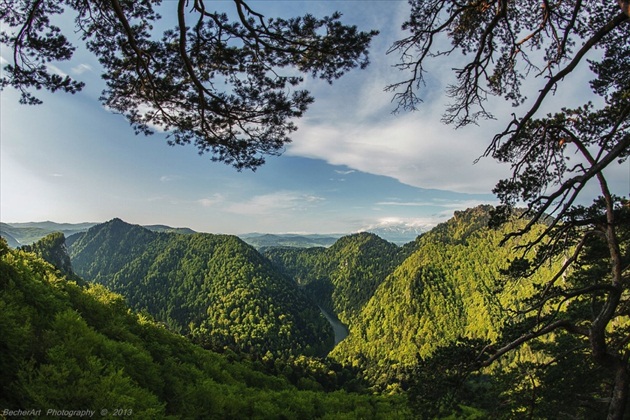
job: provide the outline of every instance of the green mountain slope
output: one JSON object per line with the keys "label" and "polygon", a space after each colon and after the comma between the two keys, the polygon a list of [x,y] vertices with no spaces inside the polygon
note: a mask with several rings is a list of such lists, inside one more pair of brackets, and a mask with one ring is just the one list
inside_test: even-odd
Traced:
{"label": "green mountain slope", "polygon": [[193,234],[197,232],[189,228],[184,227],[174,228],[169,226],[163,225],[146,225],[142,227],[155,232],[177,233],[186,234]]}
{"label": "green mountain slope", "polygon": [[145,315],[131,312],[125,304],[122,296],[110,292],[100,285],[80,286],[64,277],[61,272],[32,253],[9,249],[5,241],[0,240],[0,369],[0,402],[4,415],[20,417],[50,416],[48,409],[94,410],[97,416],[116,415],[135,418],[159,419],[170,418],[238,419],[242,418],[263,419],[352,418],[401,419],[410,417],[403,399],[368,396],[339,391],[330,393],[297,390],[284,380],[257,372],[246,364],[228,361],[224,356],[204,350],[157,324]]}
{"label": "green mountain slope", "polygon": [[401,260],[401,248],[370,233],[359,233],[341,238],[328,248],[293,249],[287,248],[270,248],[263,254],[305,289],[320,306],[333,313],[344,323],[351,324],[382,281],[390,274]]}
{"label": "green mountain slope", "polygon": [[59,270],[65,275],[74,280],[77,279],[74,273],[67,247],[64,234],[60,232],[55,232],[48,235],[31,245],[26,245],[22,247],[23,251],[32,252],[36,254],[45,261],[51,264]]}
{"label": "green mountain slope", "polygon": [[7,243],[9,247],[16,248],[20,246],[20,242],[10,233],[9,234],[10,227],[3,223],[0,223],[0,237],[4,238]]}
{"label": "green mountain slope", "polygon": [[[516,308],[517,301],[530,294],[538,277],[515,285],[499,294],[493,293],[497,281],[502,278],[500,271],[514,255],[514,239],[504,246],[498,244],[507,232],[515,227],[514,223],[499,230],[486,228],[490,207],[478,207],[464,212],[457,212],[454,218],[438,226],[418,239],[415,244],[415,250],[381,284],[362,310],[355,322],[350,324],[350,335],[333,350],[331,356],[345,363],[362,367],[373,382],[386,382],[397,375],[399,370],[411,367],[421,358],[430,356],[437,348],[452,343],[459,337],[486,339],[492,341],[496,339],[506,318],[505,308]],[[537,276],[543,276],[548,273],[544,268]],[[532,237],[528,236],[519,240],[524,241]]]}
{"label": "green mountain slope", "polygon": [[290,279],[278,273],[269,262],[250,246],[236,237],[227,235],[159,233],[116,219],[94,227],[74,240],[69,249],[75,271],[87,280],[105,285],[109,289],[122,294],[134,309],[147,311],[173,330],[191,335],[206,346],[217,349],[229,348],[261,356],[269,351],[276,355],[324,355],[333,345],[333,331],[318,309]]}

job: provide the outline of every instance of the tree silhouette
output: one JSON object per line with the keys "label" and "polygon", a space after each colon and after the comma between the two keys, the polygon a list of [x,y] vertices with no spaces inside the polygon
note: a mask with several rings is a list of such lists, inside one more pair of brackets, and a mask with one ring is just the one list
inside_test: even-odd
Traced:
{"label": "tree silhouette", "polygon": [[296,127],[292,120],[301,117],[313,100],[308,91],[299,88],[306,74],[332,82],[351,69],[368,65],[368,46],[376,31],[361,32],[354,26],[342,25],[339,12],[323,19],[308,15],[287,19],[267,18],[253,9],[243,0],[232,0],[234,21],[226,14],[211,10],[204,0],[181,0],[161,6],[160,12],[169,12],[170,4],[176,4],[177,26],[159,35],[153,28],[161,18],[158,12],[161,0],[58,1],[46,0],[0,2],[1,43],[13,50],[12,59],[4,68],[0,88],[11,86],[21,91],[21,102],[25,104],[42,103],[32,92],[34,88],[75,93],[83,89],[84,83],[50,71],[49,63],[70,59],[76,48],[54,22],[57,14],[73,12],[76,32],[89,51],[97,56],[102,66],[106,87],[100,99],[106,107],[125,116],[137,133],[151,134],[156,127],[169,132],[169,144],[195,144],[200,154],[212,153],[212,160],[225,162],[239,169],[254,169],[264,163],[264,155],[280,153]]}
{"label": "tree silhouette", "polygon": [[[630,355],[628,322],[623,321],[629,310],[628,200],[614,196],[608,185],[605,169],[627,161],[630,150],[630,30],[627,2],[572,1],[568,2],[541,1],[469,0],[461,2],[412,0],[410,18],[403,26],[410,34],[394,44],[389,52],[401,54],[398,66],[409,77],[388,87],[394,94],[400,109],[415,109],[422,100],[419,93],[425,82],[428,61],[463,53],[465,63],[454,71],[456,80],[446,91],[452,101],[444,115],[444,122],[459,127],[493,117],[487,106],[491,97],[503,97],[517,109],[503,129],[492,138],[484,155],[511,165],[512,177],[498,182],[494,190],[501,202],[494,216],[494,223],[501,223],[513,215],[516,207],[525,204],[527,210],[519,216],[529,221],[525,228],[510,235],[522,235],[540,221],[548,223],[545,231],[521,250],[529,265],[525,272],[519,259],[521,273],[529,274],[551,260],[560,260],[562,268],[543,285],[528,309],[517,314],[517,321],[529,326],[525,332],[509,339],[486,359],[486,365],[508,352],[532,340],[563,330],[579,337],[586,343],[594,360],[608,372],[611,380],[608,413],[610,419],[622,418],[626,410],[630,380],[628,361]],[[595,77],[589,82],[592,94],[583,105],[569,104],[553,113],[543,116],[540,111],[554,93],[570,83],[568,76],[586,61]],[[528,101],[523,83],[536,78],[544,82]],[[597,185],[599,193],[592,197],[586,186],[590,183]],[[595,200],[591,207],[581,206],[588,198]],[[444,48],[443,39],[451,42]]]}

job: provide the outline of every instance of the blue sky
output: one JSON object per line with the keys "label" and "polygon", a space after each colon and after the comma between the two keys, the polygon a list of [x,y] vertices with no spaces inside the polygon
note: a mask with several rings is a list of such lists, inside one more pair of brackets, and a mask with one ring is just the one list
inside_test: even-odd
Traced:
{"label": "blue sky", "polygon": [[[200,231],[220,233],[273,232],[349,233],[380,225],[399,224],[428,227],[452,217],[453,211],[496,201],[490,192],[496,181],[508,172],[488,158],[473,164],[500,126],[500,119],[457,131],[439,122],[447,100],[443,94],[453,62],[436,62],[424,94],[425,102],[418,112],[392,114],[391,94],[382,90],[387,84],[404,77],[391,67],[397,57],[384,54],[393,41],[401,37],[400,26],[409,10],[406,1],[250,1],[251,6],[269,16],[290,16],[309,12],[320,16],[340,9],[345,21],[366,29],[380,29],[381,35],[373,41],[370,68],[350,73],[332,85],[313,79],[305,84],[317,99],[303,118],[296,121],[299,129],[282,157],[271,157],[257,172],[238,172],[224,164],[211,162],[208,156],[199,156],[193,147],[167,147],[164,133],[137,137],[124,119],[107,111],[97,100],[102,88],[98,64],[92,56],[79,50],[71,62],[54,63],[59,72],[74,75],[88,84],[84,91],[75,95],[41,93],[43,106],[19,106],[17,92],[3,90],[0,100],[0,143],[1,149],[0,218],[4,223],[51,220],[59,222],[101,222],[117,216],[131,223],[185,226]],[[559,103],[570,95],[583,96],[584,74],[574,88],[565,89]],[[512,111],[499,100],[492,105],[499,117]],[[628,169],[616,173],[622,186]],[[175,10],[175,2],[166,1],[163,7]],[[2,50],[3,63],[10,56]]]}

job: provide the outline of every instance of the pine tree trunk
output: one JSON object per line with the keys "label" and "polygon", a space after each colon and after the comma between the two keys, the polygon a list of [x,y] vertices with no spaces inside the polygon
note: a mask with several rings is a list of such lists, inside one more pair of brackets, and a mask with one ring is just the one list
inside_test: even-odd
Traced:
{"label": "pine tree trunk", "polygon": [[628,397],[628,392],[630,377],[626,363],[621,363],[616,372],[613,392],[612,394],[608,412],[607,420],[623,420],[626,409],[626,405]]}

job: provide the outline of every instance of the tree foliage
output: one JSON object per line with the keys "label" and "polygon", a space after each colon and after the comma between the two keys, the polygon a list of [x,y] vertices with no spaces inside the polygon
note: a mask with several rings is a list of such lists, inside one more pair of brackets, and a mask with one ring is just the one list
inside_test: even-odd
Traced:
{"label": "tree foliage", "polygon": [[[76,49],[62,28],[56,24],[58,15],[72,12],[77,36],[101,63],[106,84],[101,100],[106,107],[125,116],[137,133],[151,134],[156,126],[170,133],[169,144],[194,144],[200,153],[212,153],[212,159],[230,164],[238,168],[255,168],[264,163],[265,154],[278,154],[296,129],[293,120],[302,116],[313,100],[309,92],[299,87],[307,74],[332,82],[353,68],[368,66],[368,45],[377,32],[361,32],[356,27],[341,24],[339,12],[322,19],[309,15],[287,19],[264,17],[242,0],[233,0],[231,16],[214,10],[205,0],[166,2],[163,6],[161,0],[128,1],[116,0],[98,2],[37,0],[33,1],[3,1],[0,5],[0,18],[3,22],[0,43],[13,50],[12,59],[4,68],[0,89],[9,86],[21,90],[21,103],[36,104],[42,102],[32,94],[34,88],[75,93],[83,89],[84,83],[51,71],[49,63],[71,59]],[[176,26],[159,35],[154,28],[161,24],[159,12],[172,13],[176,18]]]}
{"label": "tree foliage", "polygon": [[48,235],[31,245],[26,245],[21,248],[25,251],[34,253],[47,262],[51,264],[58,269],[65,275],[76,280],[80,280],[74,274],[69,254],[66,245],[64,233],[59,232],[55,232]]}
{"label": "tree foliage", "polygon": [[[437,226],[417,239],[414,251],[390,272],[361,310],[355,322],[350,325],[350,335],[333,350],[330,356],[344,363],[359,367],[370,383],[380,389],[399,390],[408,386],[408,371],[418,364],[418,359],[429,360],[436,350],[449,345],[462,337],[496,343],[502,335],[502,326],[519,301],[533,294],[533,282],[539,281],[540,277],[500,290],[497,279],[502,277],[500,271],[512,254],[511,248],[499,246],[503,236],[513,228],[526,225],[524,221],[516,221],[497,230],[486,227],[492,208],[488,205],[456,213],[452,219]],[[523,243],[534,236],[530,235],[520,240],[513,239],[511,244]]]}
{"label": "tree foliage", "polygon": [[270,263],[251,247],[236,237],[228,235],[159,233],[115,219],[104,224],[95,226],[73,240],[70,250],[73,265],[77,273],[87,280],[104,285],[113,291],[124,295],[132,308],[146,311],[176,332],[189,335],[206,347],[222,351],[229,349],[260,358],[268,352],[276,356],[301,355],[325,355],[333,346],[333,331],[318,309],[289,278],[284,277],[272,267]]}
{"label": "tree foliage", "polygon": [[371,233],[365,232],[342,237],[329,248],[310,248],[306,249],[278,248],[267,249],[263,254],[299,284],[305,287],[304,289],[315,302],[326,310],[335,314],[344,324],[352,324],[363,307],[369,300],[382,282],[402,260],[401,248]]}
{"label": "tree foliage", "polygon": [[[456,79],[447,91],[452,100],[444,116],[445,122],[459,126],[478,122],[480,118],[493,118],[487,107],[490,97],[502,97],[518,109],[503,129],[492,138],[485,155],[512,166],[512,176],[499,182],[494,190],[502,204],[495,213],[495,223],[506,221],[519,203],[525,203],[527,224],[507,236],[521,235],[532,230],[536,223],[547,219],[549,225],[521,249],[523,258],[531,262],[531,270],[522,271],[523,263],[519,262],[521,274],[533,273],[549,260],[565,259],[556,272],[551,274],[521,315],[527,319],[528,328],[488,358],[488,364],[503,354],[537,338],[564,331],[573,334],[588,343],[591,356],[610,379],[609,419],[624,417],[630,383],[629,356],[626,326],[628,283],[628,256],[627,247],[628,201],[615,196],[610,190],[605,173],[606,168],[626,162],[630,153],[630,55],[628,2],[573,1],[569,2],[537,1],[516,2],[475,0],[461,2],[437,1],[411,1],[411,17],[403,26],[410,33],[391,48],[402,56],[398,67],[409,72],[409,78],[391,86],[402,108],[414,108],[420,101],[417,91],[423,86],[427,62],[462,52],[462,66],[454,70]],[[567,104],[546,115],[541,115],[551,96],[576,80],[569,75],[587,64],[594,75],[590,83],[591,94],[584,104]],[[589,189],[592,184],[600,191],[594,197]],[[530,89],[537,80],[541,80],[539,90]],[[443,49],[443,38],[451,45]],[[589,200],[595,203],[589,207],[583,207]],[[533,99],[525,97],[534,91]]]}
{"label": "tree foliage", "polygon": [[144,314],[130,311],[123,298],[99,285],[81,286],[61,275],[59,271],[31,252],[9,249],[5,241],[0,239],[0,334],[0,406],[5,410],[41,410],[69,408],[99,410],[116,408],[135,418],[196,418],[219,419],[248,417],[253,419],[348,418],[401,419],[410,417],[404,399],[365,395],[341,391],[325,392],[307,389],[305,380],[301,391],[281,378],[264,374],[254,369],[251,363],[232,361],[228,357],[204,349],[169,331]]}

